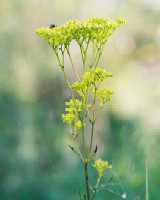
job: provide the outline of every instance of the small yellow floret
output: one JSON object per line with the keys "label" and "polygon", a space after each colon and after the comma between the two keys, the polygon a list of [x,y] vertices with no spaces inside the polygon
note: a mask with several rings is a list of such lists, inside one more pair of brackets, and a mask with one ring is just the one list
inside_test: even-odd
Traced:
{"label": "small yellow floret", "polygon": [[101,177],[103,176],[103,172],[108,168],[112,168],[112,165],[110,165],[109,166],[108,161],[103,161],[100,159],[98,160],[94,161],[96,162],[92,165],[95,169],[96,167],[96,169],[100,178]]}

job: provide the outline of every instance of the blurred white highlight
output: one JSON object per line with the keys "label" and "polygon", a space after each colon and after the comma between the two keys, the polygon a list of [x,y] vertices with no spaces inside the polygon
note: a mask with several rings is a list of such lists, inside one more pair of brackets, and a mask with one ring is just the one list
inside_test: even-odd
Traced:
{"label": "blurred white highlight", "polygon": [[126,199],[127,196],[126,193],[123,193],[122,196],[123,199]]}

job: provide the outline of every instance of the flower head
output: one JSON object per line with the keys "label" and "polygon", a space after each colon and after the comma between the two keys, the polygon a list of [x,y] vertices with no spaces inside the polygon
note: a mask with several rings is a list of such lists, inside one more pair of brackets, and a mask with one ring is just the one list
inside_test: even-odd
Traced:
{"label": "flower head", "polygon": [[89,40],[93,42],[98,46],[98,43],[102,44],[101,45],[106,43],[108,39],[112,34],[121,24],[125,23],[124,19],[122,18],[118,18],[115,20],[97,17],[93,18],[89,18],[86,20],[78,21],[74,20],[70,20],[65,24],[64,24],[60,27],[56,27],[52,28],[48,27],[42,27],[35,30],[35,33],[43,39],[53,47],[54,49],[61,45],[63,45],[67,48],[69,46],[72,40],[76,40],[79,45],[81,45],[83,41],[85,41]]}
{"label": "flower head", "polygon": [[[66,106],[68,107],[65,108],[66,114],[62,114],[62,118],[64,123],[68,124],[69,128],[70,126],[71,134],[72,134],[74,139],[76,138],[78,133],[82,126],[82,122],[79,119],[79,117],[82,111],[82,101],[81,101],[78,99],[72,99],[68,102],[66,102]],[[85,106],[86,108],[90,107],[90,104],[86,104]]]}
{"label": "flower head", "polygon": [[101,88],[97,90],[97,94],[98,100],[100,104],[100,108],[101,107],[106,103],[111,100],[111,96],[112,97],[114,93],[113,93],[112,89],[104,87],[105,88]]}
{"label": "flower head", "polygon": [[[94,91],[95,93],[95,88],[99,88],[98,87],[100,84],[102,82],[109,77],[112,77],[112,74],[108,72],[106,72],[106,71],[99,68],[95,68],[97,69],[91,69],[82,76],[82,81],[78,81],[73,84],[72,87],[75,91],[79,93],[80,96],[82,96],[89,90],[87,89],[91,89],[93,93]],[[104,93],[107,91],[102,92]],[[100,90],[99,93],[101,93]],[[109,99],[109,96],[108,97]]]}
{"label": "flower head", "polygon": [[98,171],[98,176],[101,177],[103,176],[103,172],[108,168],[112,168],[112,165],[110,165],[109,166],[108,161],[103,161],[100,159],[98,161],[97,159],[93,165],[92,165],[95,169],[96,167],[97,173]]}

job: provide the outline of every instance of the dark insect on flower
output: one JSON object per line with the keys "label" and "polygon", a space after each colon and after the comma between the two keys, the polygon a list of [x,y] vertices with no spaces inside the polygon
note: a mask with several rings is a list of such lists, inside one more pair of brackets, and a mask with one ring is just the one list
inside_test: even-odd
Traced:
{"label": "dark insect on flower", "polygon": [[55,28],[57,26],[54,24],[50,24],[50,28]]}

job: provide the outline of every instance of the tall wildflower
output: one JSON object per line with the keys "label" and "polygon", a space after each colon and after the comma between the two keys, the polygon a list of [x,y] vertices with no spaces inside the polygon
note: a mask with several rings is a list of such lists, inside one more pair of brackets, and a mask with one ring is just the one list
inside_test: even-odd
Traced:
{"label": "tall wildflower", "polygon": [[[100,182],[105,170],[112,167],[107,161],[97,160],[92,166],[98,171],[98,178],[95,187],[91,187],[88,177],[88,165],[94,158],[98,149],[97,144],[94,148],[93,142],[94,138],[94,130],[95,124],[101,110],[106,103],[111,100],[114,93],[111,88],[105,87],[101,88],[101,83],[112,76],[112,74],[99,67],[97,67],[105,45],[109,38],[120,25],[125,23],[124,18],[118,18],[115,20],[97,17],[80,21],[74,20],[70,20],[66,23],[58,27],[52,24],[48,27],[42,27],[35,30],[36,34],[47,42],[52,48],[57,58],[62,71],[71,96],[70,100],[66,102],[65,114],[61,114],[63,122],[68,125],[71,134],[74,141],[81,142],[82,148],[80,149],[76,148],[76,146],[69,146],[73,152],[77,154],[83,162],[84,168],[85,190],[84,194],[80,194],[80,200],[93,200],[97,192]],[[83,64],[83,75],[79,75],[74,65],[70,51],[70,46],[72,41],[76,41],[79,47]],[[71,85],[65,71],[65,53],[67,53],[69,57],[73,71],[78,80]],[[87,62],[89,45],[92,45],[93,52],[92,53],[92,57],[89,64]],[[91,124],[91,128],[90,132],[86,132],[86,126],[88,122]],[[90,136],[89,144],[87,144],[86,136]],[[96,104],[98,104],[98,108],[96,111]],[[80,141],[77,139],[80,138]]]}

